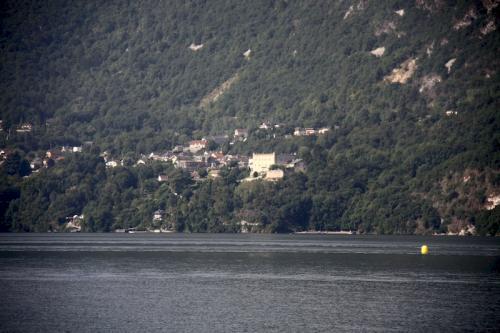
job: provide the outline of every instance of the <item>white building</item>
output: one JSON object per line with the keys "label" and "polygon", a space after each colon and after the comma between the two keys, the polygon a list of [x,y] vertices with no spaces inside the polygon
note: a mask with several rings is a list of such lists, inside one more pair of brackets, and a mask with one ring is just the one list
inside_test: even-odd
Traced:
{"label": "white building", "polygon": [[240,140],[245,140],[248,136],[248,130],[246,129],[235,129],[234,132],[234,138]]}
{"label": "white building", "polygon": [[110,168],[114,168],[118,166],[118,162],[117,162],[113,160],[111,161],[106,162],[106,167]]}
{"label": "white building", "polygon": [[297,127],[297,129],[296,127],[293,133],[294,136],[301,136],[305,135],[305,130],[301,128]]}
{"label": "white building", "polygon": [[249,166],[252,174],[255,172],[259,173],[264,173],[270,170],[270,167],[275,164],[276,164],[276,156],[274,152],[273,153],[263,154],[259,154],[253,153],[252,159],[249,160]]}
{"label": "white building", "polygon": [[206,140],[194,140],[189,142],[189,148],[190,152],[195,153],[203,149],[206,149],[208,146],[208,141]]}
{"label": "white building", "polygon": [[259,124],[259,129],[264,129],[266,130],[272,128],[272,125],[269,124],[265,122],[263,122],[260,126]]}

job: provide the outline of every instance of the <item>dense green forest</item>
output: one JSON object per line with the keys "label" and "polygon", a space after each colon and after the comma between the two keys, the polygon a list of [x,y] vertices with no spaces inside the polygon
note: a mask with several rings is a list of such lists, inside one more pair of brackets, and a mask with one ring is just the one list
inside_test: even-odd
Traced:
{"label": "dense green forest", "polygon": [[[241,220],[253,223],[257,232],[286,232],[308,230],[352,230],[369,233],[414,233],[455,232],[475,226],[477,233],[493,235],[500,233],[500,207],[490,204],[500,193],[500,31],[500,1],[418,0],[413,1],[271,0],[239,1],[222,0],[80,1],[1,1],[0,5],[0,148],[6,150],[0,169],[0,231],[61,231],[68,216],[84,214],[83,231],[106,231],[128,228],[156,228],[152,215],[159,209],[166,211],[162,224],[169,224],[178,231],[205,232],[238,232]],[[221,178],[194,181],[189,173],[168,163],[148,161],[144,166],[133,164],[144,154],[163,151],[209,135],[232,134],[236,128],[250,129],[248,140],[219,146],[224,153],[250,155],[254,152],[296,153],[307,165],[305,172],[288,173],[279,182],[241,182],[250,172],[233,164],[221,168]],[[84,146],[84,151],[31,173],[30,163],[50,149],[62,146]],[[296,127],[330,127],[326,135],[310,137],[284,137]],[[127,162],[117,168],[106,168],[102,152]],[[282,125],[271,131],[256,130],[262,121]],[[157,182],[158,174],[168,175],[168,182]],[[23,123],[33,125],[30,131],[18,130]]]}

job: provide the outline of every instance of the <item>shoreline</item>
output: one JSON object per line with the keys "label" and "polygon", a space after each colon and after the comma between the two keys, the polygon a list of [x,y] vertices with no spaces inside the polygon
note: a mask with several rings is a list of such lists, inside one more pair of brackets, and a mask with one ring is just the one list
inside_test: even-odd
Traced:
{"label": "shoreline", "polygon": [[317,231],[311,230],[313,231],[307,231],[293,232],[293,234],[310,234],[329,235],[327,234],[336,235],[354,235],[359,234],[355,231]]}

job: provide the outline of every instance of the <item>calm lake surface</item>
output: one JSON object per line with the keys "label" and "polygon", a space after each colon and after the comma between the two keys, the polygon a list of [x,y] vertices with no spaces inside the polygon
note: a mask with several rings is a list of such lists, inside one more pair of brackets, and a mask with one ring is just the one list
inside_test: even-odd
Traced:
{"label": "calm lake surface", "polygon": [[[500,327],[500,240],[496,238],[425,237],[403,236],[272,235],[164,234],[0,234],[0,332],[309,332],[370,331],[497,331]],[[430,255],[424,256],[419,254],[421,244],[429,245]]]}

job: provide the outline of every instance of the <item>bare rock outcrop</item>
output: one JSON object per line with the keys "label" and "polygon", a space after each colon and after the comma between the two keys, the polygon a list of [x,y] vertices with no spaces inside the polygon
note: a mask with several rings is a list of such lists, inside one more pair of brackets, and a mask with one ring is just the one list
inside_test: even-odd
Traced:
{"label": "bare rock outcrop", "polygon": [[380,36],[384,34],[388,34],[392,33],[396,31],[396,24],[392,21],[385,21],[377,27],[374,32],[375,36],[379,37]]}
{"label": "bare rock outcrop", "polygon": [[396,10],[395,13],[400,16],[403,17],[405,14],[405,10],[403,9],[399,9],[401,10]]}
{"label": "bare rock outcrop", "polygon": [[480,29],[481,34],[486,35],[496,30],[497,28],[495,23],[494,20],[490,20],[485,26]]}
{"label": "bare rock outcrop", "polygon": [[385,47],[379,47],[369,52],[371,53],[371,54],[377,57],[379,57],[383,56],[386,50]]}
{"label": "bare rock outcrop", "polygon": [[191,43],[191,44],[188,48],[193,51],[195,52],[203,48],[204,46],[204,44],[199,44]]}
{"label": "bare rock outcrop", "polygon": [[487,210],[491,210],[495,208],[496,206],[500,205],[500,194],[492,194],[486,199],[485,208]]}
{"label": "bare rock outcrop", "polygon": [[344,20],[353,15],[355,12],[364,10],[366,8],[368,1],[369,0],[361,0],[355,5],[351,5],[346,12],[343,18]]}
{"label": "bare rock outcrop", "polygon": [[442,0],[415,0],[417,8],[423,9],[428,11],[432,13],[438,11],[442,9],[446,1]]}
{"label": "bare rock outcrop", "polygon": [[447,68],[448,73],[452,72],[451,71],[452,66],[453,66],[456,61],[456,58],[454,58],[450,59],[447,63],[446,61],[445,67]]}
{"label": "bare rock outcrop", "polygon": [[478,15],[475,8],[471,7],[465,14],[463,18],[455,22],[453,26],[453,29],[458,31],[459,30],[467,27],[471,25],[474,20],[477,19]]}
{"label": "bare rock outcrop", "polygon": [[249,49],[243,53],[243,55],[246,59],[250,59],[252,51],[250,50],[252,49]]}
{"label": "bare rock outcrop", "polygon": [[485,8],[487,9],[488,16],[490,14],[492,10],[500,5],[500,0],[482,0],[482,3],[484,7]]}
{"label": "bare rock outcrop", "polygon": [[423,94],[429,95],[433,95],[435,86],[439,83],[443,81],[442,80],[441,76],[435,73],[431,73],[421,78],[420,83],[419,92]]}
{"label": "bare rock outcrop", "polygon": [[239,78],[239,73],[237,73],[224,82],[207,95],[202,99],[199,106],[203,108],[207,107],[209,104],[214,102],[218,100],[226,91],[230,89],[230,88]]}
{"label": "bare rock outcrop", "polygon": [[391,74],[384,77],[384,82],[394,83],[405,84],[411,79],[415,72],[417,67],[416,60],[418,60],[414,58],[410,58],[401,64],[399,67],[392,70]]}

